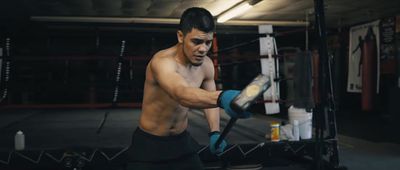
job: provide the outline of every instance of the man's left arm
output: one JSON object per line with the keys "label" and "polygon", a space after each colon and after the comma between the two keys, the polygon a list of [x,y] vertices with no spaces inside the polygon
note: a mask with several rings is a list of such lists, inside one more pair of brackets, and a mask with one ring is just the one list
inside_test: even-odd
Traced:
{"label": "man's left arm", "polygon": [[[217,106],[216,108],[212,108],[204,109],[204,113],[209,125],[210,131],[209,135],[210,139],[209,149],[212,154],[217,154],[222,153],[227,145],[226,141],[224,139],[217,147],[216,144],[217,141],[220,137],[220,110]],[[212,61],[208,58],[206,58],[207,63],[205,61],[206,66],[204,71],[205,75],[205,77],[201,86],[204,90],[211,91],[216,91],[216,87],[214,79],[214,69]]]}
{"label": "man's left arm", "polygon": [[[205,66],[204,70],[205,76],[201,86],[202,89],[209,91],[216,91],[216,85],[214,79],[214,66],[212,60],[206,57],[204,62]],[[204,109],[204,114],[208,122],[210,130],[210,132],[219,131],[220,131],[220,108],[216,107],[214,108],[212,108]]]}
{"label": "man's left arm", "polygon": [[[220,108],[216,107],[217,108],[212,108],[204,109],[204,114],[208,122],[210,130],[210,132],[216,131],[220,131]],[[215,81],[212,79],[208,79],[204,81],[202,85],[202,88],[208,91],[215,91],[216,89]]]}

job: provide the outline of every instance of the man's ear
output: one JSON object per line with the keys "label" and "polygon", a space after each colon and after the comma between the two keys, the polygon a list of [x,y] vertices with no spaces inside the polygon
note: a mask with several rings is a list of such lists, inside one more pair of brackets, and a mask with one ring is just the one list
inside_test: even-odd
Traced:
{"label": "man's ear", "polygon": [[184,36],[182,31],[180,30],[178,30],[177,33],[177,38],[179,43],[183,43]]}

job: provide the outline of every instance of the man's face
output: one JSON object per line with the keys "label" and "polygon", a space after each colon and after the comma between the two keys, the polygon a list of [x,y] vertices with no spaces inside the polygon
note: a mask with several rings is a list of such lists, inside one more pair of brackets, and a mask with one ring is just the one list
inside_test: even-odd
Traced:
{"label": "man's face", "polygon": [[206,33],[197,29],[193,28],[192,30],[185,35],[180,31],[178,31],[178,38],[180,43],[182,43],[183,47],[183,52],[185,56],[190,63],[195,66],[200,66],[203,62],[212,44],[213,34],[212,32],[208,33]]}

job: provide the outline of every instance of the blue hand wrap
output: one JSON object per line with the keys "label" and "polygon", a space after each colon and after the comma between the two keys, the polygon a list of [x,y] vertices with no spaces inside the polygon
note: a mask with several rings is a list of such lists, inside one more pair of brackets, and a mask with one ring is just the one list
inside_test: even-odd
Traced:
{"label": "blue hand wrap", "polygon": [[233,100],[237,96],[240,94],[240,91],[236,90],[225,90],[227,91],[223,91],[219,96],[218,101],[218,106],[224,109],[227,114],[232,118],[249,118],[252,114],[252,113],[245,111],[247,112],[242,112],[240,113],[236,112],[232,109],[230,105]]}

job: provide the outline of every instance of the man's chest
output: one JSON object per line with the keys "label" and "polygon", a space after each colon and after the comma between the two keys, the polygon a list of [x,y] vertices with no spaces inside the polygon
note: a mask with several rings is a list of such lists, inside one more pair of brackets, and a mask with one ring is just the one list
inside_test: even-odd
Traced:
{"label": "man's chest", "polygon": [[202,70],[200,69],[190,70],[182,69],[178,69],[177,71],[191,87],[200,87],[204,79],[204,73],[200,71]]}

